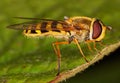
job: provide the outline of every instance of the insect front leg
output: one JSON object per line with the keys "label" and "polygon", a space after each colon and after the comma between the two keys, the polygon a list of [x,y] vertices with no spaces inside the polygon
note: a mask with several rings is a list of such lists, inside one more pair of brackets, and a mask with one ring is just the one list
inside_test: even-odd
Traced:
{"label": "insect front leg", "polygon": [[106,45],[101,41],[97,42],[102,46],[104,46],[102,47],[108,46]]}
{"label": "insect front leg", "polygon": [[[87,40],[86,43],[88,47],[89,50],[92,51],[92,49],[89,44],[91,41],[93,43],[93,47],[95,50],[96,51],[100,54],[101,54],[97,48],[96,45],[97,42],[92,40]],[[100,44],[101,44],[100,40],[99,43]]]}
{"label": "insect front leg", "polygon": [[92,53],[93,51],[88,41],[86,43],[88,47],[88,48]]}
{"label": "insect front leg", "polygon": [[96,43],[97,42],[93,41],[94,47],[95,50],[101,55],[100,51],[96,48]]}
{"label": "insect front leg", "polygon": [[55,42],[52,44],[55,52],[57,56],[58,62],[58,71],[57,75],[61,74],[60,73],[60,69],[61,61],[61,55],[59,47],[60,44],[69,44],[69,42],[65,41],[67,42]]}

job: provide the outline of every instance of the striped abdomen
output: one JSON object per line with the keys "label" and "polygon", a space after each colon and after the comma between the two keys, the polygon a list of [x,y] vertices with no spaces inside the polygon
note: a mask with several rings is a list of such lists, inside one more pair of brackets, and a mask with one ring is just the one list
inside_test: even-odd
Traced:
{"label": "striped abdomen", "polygon": [[61,23],[57,22],[59,21],[44,21],[44,22],[33,24],[32,24],[28,26],[25,27],[29,27],[25,30],[24,29],[24,33],[23,31],[24,35],[29,36],[35,37],[48,36],[52,36],[56,37],[61,36],[65,36],[70,35],[69,32],[68,32],[63,29],[68,28],[70,27],[67,27],[65,24]]}

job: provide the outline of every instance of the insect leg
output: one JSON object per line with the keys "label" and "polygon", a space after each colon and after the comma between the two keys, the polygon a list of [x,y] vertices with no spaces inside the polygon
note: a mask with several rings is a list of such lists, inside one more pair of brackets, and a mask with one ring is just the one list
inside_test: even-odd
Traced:
{"label": "insect leg", "polygon": [[97,48],[96,47],[96,43],[97,42],[93,41],[95,51],[96,50],[101,56],[101,54]]}
{"label": "insect leg", "polygon": [[104,44],[102,44],[104,43],[100,41],[98,42],[101,46],[105,47],[107,45]]}
{"label": "insect leg", "polygon": [[96,43],[97,42],[93,41],[94,48],[98,53],[98,49],[96,47]]}
{"label": "insect leg", "polygon": [[86,42],[87,45],[89,50],[92,52],[93,52],[92,48],[90,46],[89,42]]}
{"label": "insect leg", "polygon": [[74,42],[75,42],[79,50],[86,62],[89,62],[85,56],[79,44],[77,39],[74,38]]}
{"label": "insect leg", "polygon": [[57,75],[59,75],[60,71],[60,67],[61,59],[61,55],[59,47],[60,44],[69,44],[69,42],[65,41],[67,42],[55,42],[52,44],[55,52],[57,56],[58,62],[58,71]]}

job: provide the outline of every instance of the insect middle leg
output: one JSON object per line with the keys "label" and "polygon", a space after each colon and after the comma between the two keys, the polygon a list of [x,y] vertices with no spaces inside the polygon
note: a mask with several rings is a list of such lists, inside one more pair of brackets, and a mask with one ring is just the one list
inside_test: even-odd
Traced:
{"label": "insect middle leg", "polygon": [[89,62],[85,56],[79,44],[77,39],[74,38],[73,40],[77,46],[79,50],[82,55],[82,57],[86,60],[84,61]]}
{"label": "insect middle leg", "polygon": [[65,41],[67,42],[55,42],[52,44],[55,52],[57,56],[58,62],[58,71],[57,75],[59,75],[60,71],[61,59],[61,55],[59,47],[60,44],[69,44],[69,42]]}

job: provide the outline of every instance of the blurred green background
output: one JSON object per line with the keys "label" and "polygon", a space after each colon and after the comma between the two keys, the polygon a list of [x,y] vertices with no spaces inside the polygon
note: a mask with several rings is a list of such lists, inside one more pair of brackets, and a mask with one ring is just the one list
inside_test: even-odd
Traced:
{"label": "blurred green background", "polygon": [[[0,56],[0,83],[35,83],[37,82],[42,83],[42,81],[46,80],[50,80],[49,76],[54,77],[55,75],[53,74],[55,69],[51,72],[51,69],[56,67],[56,58],[51,46],[50,45],[52,41],[53,40],[45,39],[28,39],[24,37],[21,33],[23,31],[18,31],[7,29],[6,26],[12,24],[23,22],[25,21],[23,20],[14,19],[13,17],[19,16],[22,17],[30,17],[58,19],[63,19],[64,16],[84,16],[100,18],[106,25],[109,25],[113,27],[113,30],[110,32],[108,32],[104,42],[106,43],[104,44],[112,44],[120,41],[120,21],[119,23],[120,15],[120,0],[67,0],[1,0],[0,3]],[[119,54],[120,49],[119,49],[113,53],[110,54],[110,56],[106,57],[102,60],[94,65],[90,67],[83,72],[79,74],[74,77],[67,80],[61,83],[120,83],[120,52]],[[68,49],[66,54],[70,54],[69,51],[68,47],[63,46],[63,50]],[[67,55],[64,54],[63,59],[64,60],[68,59],[68,61],[70,60]],[[39,74],[40,71],[40,74],[42,70],[44,74],[44,75]],[[37,80],[44,79],[42,78],[46,78],[44,80],[40,81]],[[74,55],[74,51],[72,51],[74,49],[70,49],[73,53]],[[73,57],[76,59],[79,57]],[[69,67],[71,68],[72,63]]]}

